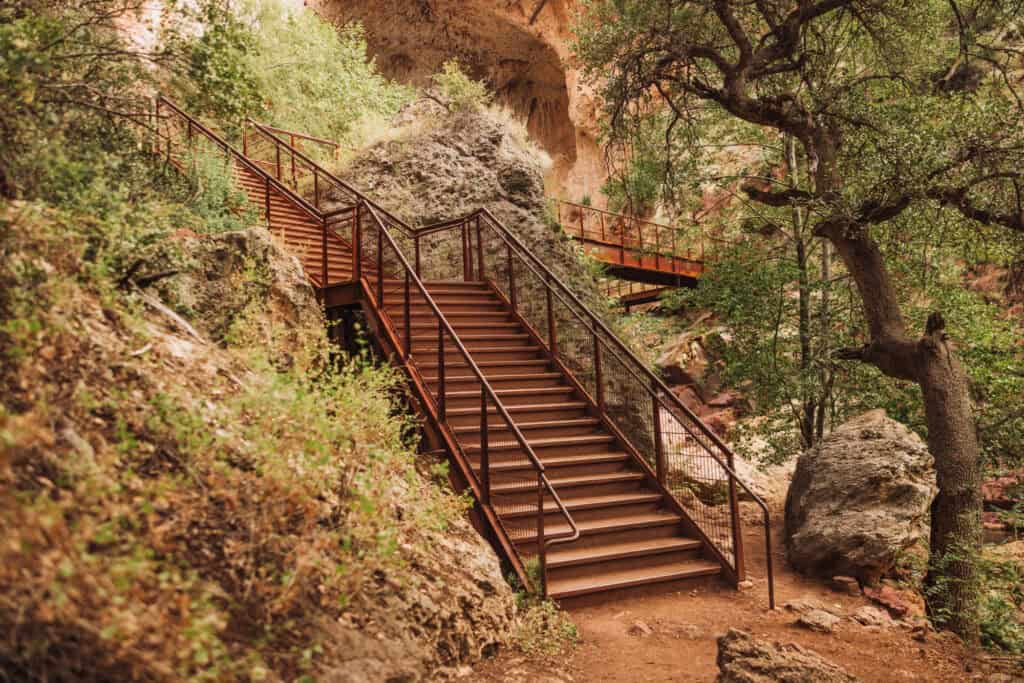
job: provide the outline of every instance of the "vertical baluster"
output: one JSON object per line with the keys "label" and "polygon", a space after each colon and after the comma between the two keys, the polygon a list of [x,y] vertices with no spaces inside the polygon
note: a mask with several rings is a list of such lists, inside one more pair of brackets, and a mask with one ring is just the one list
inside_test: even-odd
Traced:
{"label": "vertical baluster", "polygon": [[491,491],[490,486],[489,457],[489,435],[487,394],[483,382],[481,382],[481,397],[480,408],[481,412],[480,423],[480,479],[482,491],[483,504],[487,505],[491,503],[490,495]]}
{"label": "vertical baluster", "polygon": [[677,230],[673,228],[671,232],[671,236],[672,240],[671,242],[672,264],[672,272],[674,273],[678,272],[678,262],[679,260],[677,256]]}
{"label": "vertical baluster", "polygon": [[243,126],[243,156],[247,157],[249,156],[248,145],[248,138],[249,132],[250,120],[247,118]]}
{"label": "vertical baluster", "polygon": [[548,281],[546,284],[546,297],[549,339],[549,347],[554,358],[558,356],[558,345],[555,314],[553,301],[552,286]]}
{"label": "vertical baluster", "polygon": [[655,454],[656,460],[656,472],[658,480],[663,486],[666,482],[666,476],[667,472],[666,468],[659,401],[659,388],[656,381],[652,379],[651,393],[653,426]]}
{"label": "vertical baluster", "polygon": [[511,243],[507,243],[507,263],[508,275],[509,297],[513,312],[517,312],[517,300],[513,254]]}
{"label": "vertical baluster", "polygon": [[475,219],[476,225],[476,232],[478,265],[477,269],[476,278],[481,281],[485,279],[484,256],[482,241],[482,232],[480,216],[478,213]]}
{"label": "vertical baluster", "polygon": [[660,236],[661,232],[659,227],[656,225],[654,225],[655,234],[656,238],[655,251],[655,269],[660,271]]}
{"label": "vertical baluster", "polygon": [[291,171],[293,188],[298,189],[296,175],[295,147],[295,139],[293,133],[290,136],[290,150],[289,150],[291,162]]}
{"label": "vertical baluster", "polygon": [[361,278],[361,226],[362,204],[360,203],[355,206],[352,227],[352,240],[351,244],[352,254],[352,265],[353,279],[358,282]]}
{"label": "vertical baluster", "polygon": [[269,178],[265,177],[264,179],[265,199],[265,210],[268,229],[271,229],[271,213],[270,190],[270,183]]}
{"label": "vertical baluster", "polygon": [[547,597],[546,572],[546,550],[545,535],[544,502],[545,495],[544,476],[542,471],[538,471],[537,476],[538,501],[537,520],[537,534],[538,552],[539,576],[540,586],[538,587],[541,597]]}
{"label": "vertical baluster", "polygon": [[444,346],[445,332],[443,323],[439,319],[438,324],[438,402],[439,420],[446,420],[446,385],[445,350]]}
{"label": "vertical baluster", "polygon": [[603,212],[599,214],[600,218],[601,232],[601,238],[602,242],[606,241],[606,231],[605,216]]}
{"label": "vertical baluster", "polygon": [[[738,495],[735,478],[729,475],[728,480],[729,484],[728,489],[729,497],[732,547],[737,581],[745,580],[745,561],[742,542],[738,501]],[[729,469],[735,472],[733,452],[729,451],[726,455]]]}
{"label": "vertical baluster", "polygon": [[319,190],[318,169],[314,165],[313,169],[314,191],[314,207],[320,210],[319,201]]}
{"label": "vertical baluster", "polygon": [[328,259],[328,248],[327,244],[328,240],[328,228],[326,219],[322,219],[322,277],[321,281],[324,288],[329,284]]}
{"label": "vertical baluster", "polygon": [[411,318],[411,291],[410,287],[411,277],[410,273],[406,268],[405,273],[404,298],[405,336],[405,358],[408,362],[412,354],[412,336],[413,332]]}
{"label": "vertical baluster", "polygon": [[420,236],[417,232],[414,236],[414,252],[415,270],[418,277],[422,278],[421,269],[421,245]]}
{"label": "vertical baluster", "polygon": [[276,170],[275,179],[281,180],[282,176],[281,167],[281,154],[280,143],[275,140],[275,148]]}
{"label": "vertical baluster", "polygon": [[383,248],[384,243],[383,236],[383,231],[380,226],[377,226],[377,281],[378,285],[377,290],[377,301],[380,308],[384,308],[384,271]]}
{"label": "vertical baluster", "polygon": [[469,250],[469,230],[466,229],[466,223],[463,221],[462,228],[462,277],[463,281],[468,283],[472,277],[470,273]]}
{"label": "vertical baluster", "polygon": [[595,326],[595,330],[592,332],[594,344],[594,363],[596,391],[596,397],[598,408],[601,413],[605,413],[605,393],[603,383],[603,364],[601,342]]}

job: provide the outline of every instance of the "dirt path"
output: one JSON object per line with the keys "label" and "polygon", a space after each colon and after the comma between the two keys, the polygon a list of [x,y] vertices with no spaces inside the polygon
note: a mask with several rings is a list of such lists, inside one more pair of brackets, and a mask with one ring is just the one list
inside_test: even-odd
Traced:
{"label": "dirt path", "polygon": [[541,663],[531,662],[518,653],[505,653],[474,672],[473,681],[634,681],[713,682],[717,674],[717,638],[733,627],[753,633],[757,638],[806,646],[866,682],[895,683],[906,681],[1007,681],[1016,679],[992,677],[987,667],[980,667],[953,636],[914,632],[910,624],[867,628],[845,617],[833,634],[818,634],[794,625],[798,615],[781,607],[790,600],[810,599],[848,615],[869,601],[863,597],[837,593],[821,583],[798,576],[786,566],[781,548],[775,548],[777,601],[780,609],[768,611],[763,543],[758,528],[745,528],[749,571],[754,587],[740,593],[718,582],[656,590],[633,591],[602,603],[564,605],[580,630],[580,643],[575,651],[561,660]]}

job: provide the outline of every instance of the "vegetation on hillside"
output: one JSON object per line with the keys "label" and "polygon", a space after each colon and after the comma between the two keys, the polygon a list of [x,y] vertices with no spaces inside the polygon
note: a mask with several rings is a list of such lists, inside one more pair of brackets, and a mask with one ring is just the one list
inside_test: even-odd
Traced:
{"label": "vegetation on hillside", "polygon": [[[654,185],[666,200],[685,210],[683,195],[699,197],[706,182],[742,197],[739,212],[752,236],[777,248],[774,257],[745,282],[740,270],[752,268],[739,252],[709,281],[727,314],[733,314],[752,357],[746,371],[781,379],[781,391],[767,400],[792,415],[804,443],[819,437],[824,423],[857,400],[836,393],[883,385],[870,391],[925,433],[937,467],[939,490],[932,517],[931,609],[935,620],[973,641],[979,640],[980,571],[972,559],[979,556],[982,454],[972,404],[978,398],[997,415],[990,423],[983,414],[982,432],[997,454],[1020,436],[1020,360],[1011,325],[993,321],[992,309],[963,292],[960,266],[984,258],[1006,265],[1020,258],[1024,223],[1020,200],[1022,157],[1019,40],[1008,28],[1024,19],[1020,3],[978,1],[890,2],[855,0],[756,3],[702,0],[588,0],[579,25],[577,50],[593,78],[603,84],[611,145],[644,154],[613,191],[637,190],[645,201]],[[776,306],[751,311],[745,300],[758,293]],[[729,151],[740,170],[724,172],[719,161]]]}

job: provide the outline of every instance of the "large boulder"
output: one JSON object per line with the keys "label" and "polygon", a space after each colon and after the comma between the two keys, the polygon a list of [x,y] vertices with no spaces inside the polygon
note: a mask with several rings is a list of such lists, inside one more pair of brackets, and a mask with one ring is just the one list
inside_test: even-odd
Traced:
{"label": "large boulder", "polygon": [[785,539],[790,562],[798,571],[823,576],[846,575],[855,576],[863,583],[874,584],[892,569],[900,555],[928,538],[930,506],[937,492],[933,459],[922,440],[905,426],[887,417],[882,410],[866,413],[842,425],[820,443],[800,456],[786,500],[785,514],[786,530]]}
{"label": "large boulder", "polygon": [[750,634],[736,629],[731,630],[718,639],[718,651],[717,662],[720,672],[715,683],[855,683],[857,679],[839,667],[829,662],[813,651],[794,644],[770,643],[753,638]]}

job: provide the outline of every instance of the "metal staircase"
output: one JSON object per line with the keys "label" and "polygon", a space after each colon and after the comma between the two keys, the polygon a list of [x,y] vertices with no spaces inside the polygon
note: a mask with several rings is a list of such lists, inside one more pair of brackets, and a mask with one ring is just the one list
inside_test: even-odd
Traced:
{"label": "metal staircase", "polygon": [[746,576],[738,505],[741,492],[762,509],[768,555],[769,603],[774,606],[768,508],[733,472],[733,454],[550,270],[486,209],[433,226],[411,227],[326,170],[272,128],[248,121],[242,152],[163,97],[156,100],[154,151],[180,167],[200,146],[224,155],[236,179],[275,237],[301,260],[329,315],[344,308],[362,310],[378,348],[406,371],[414,402],[423,419],[426,449],[447,452],[456,483],[469,489],[477,502],[478,523],[526,584],[555,599],[714,575],[736,585]]}

